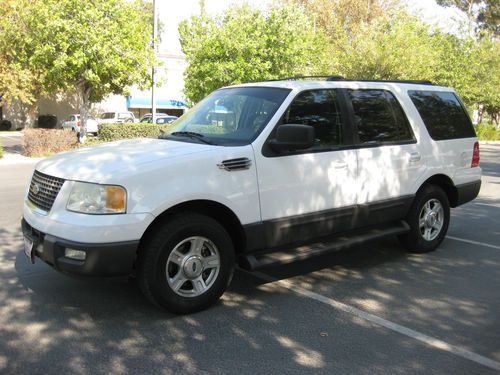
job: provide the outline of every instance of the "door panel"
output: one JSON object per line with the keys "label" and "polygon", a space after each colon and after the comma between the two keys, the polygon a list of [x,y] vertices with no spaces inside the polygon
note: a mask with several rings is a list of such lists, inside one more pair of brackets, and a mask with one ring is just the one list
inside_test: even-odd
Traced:
{"label": "door panel", "polygon": [[[345,111],[341,106],[336,90],[330,89],[304,91],[298,94],[277,125],[284,124],[305,124],[313,127],[315,131],[315,144],[309,149],[288,154],[264,154],[256,149],[256,160],[258,175],[262,222],[274,221],[276,231],[288,231],[293,243],[294,226],[305,224],[309,221],[326,220],[329,211],[337,208],[348,207],[353,210],[356,202],[356,176],[357,170],[356,149],[345,149],[346,130],[344,121]],[[315,224],[314,228],[319,230],[311,230],[311,236],[328,235],[333,230],[323,222]],[[326,212],[326,216],[320,215],[320,220],[310,213]],[[274,233],[273,237],[280,238],[280,233]]]}

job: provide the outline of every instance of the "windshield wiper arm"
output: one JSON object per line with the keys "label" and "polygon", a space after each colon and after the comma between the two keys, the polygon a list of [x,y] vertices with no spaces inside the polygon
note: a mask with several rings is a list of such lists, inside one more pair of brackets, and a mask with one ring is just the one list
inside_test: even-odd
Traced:
{"label": "windshield wiper arm", "polygon": [[177,131],[170,134],[168,135],[193,138],[207,144],[213,145],[216,144],[210,141],[211,140],[206,139],[204,135],[199,133],[188,131]]}

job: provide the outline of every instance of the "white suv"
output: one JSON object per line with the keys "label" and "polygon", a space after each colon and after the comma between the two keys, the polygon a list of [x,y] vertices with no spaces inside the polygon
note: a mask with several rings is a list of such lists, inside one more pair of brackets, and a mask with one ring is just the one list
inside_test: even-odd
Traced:
{"label": "white suv", "polygon": [[123,111],[125,112],[106,112],[102,114],[101,115],[98,120],[99,124],[114,123],[132,122],[136,122],[136,120],[135,116],[133,112],[127,111]]}
{"label": "white suv", "polygon": [[119,275],[136,274],[143,293],[153,302],[175,313],[187,313],[204,309],[218,300],[230,282],[235,264],[251,270],[301,259],[358,244],[373,239],[396,234],[408,251],[427,252],[436,249],[446,234],[450,218],[450,209],[476,198],[480,188],[479,148],[473,127],[461,101],[452,89],[418,81],[354,81],[333,77],[325,81],[285,80],[238,85],[217,90],[179,119],[174,127],[157,139],[124,140],[60,154],[44,160],[37,165],[26,194],[23,224],[26,254],[31,259],[39,258],[62,272],[85,275]]}

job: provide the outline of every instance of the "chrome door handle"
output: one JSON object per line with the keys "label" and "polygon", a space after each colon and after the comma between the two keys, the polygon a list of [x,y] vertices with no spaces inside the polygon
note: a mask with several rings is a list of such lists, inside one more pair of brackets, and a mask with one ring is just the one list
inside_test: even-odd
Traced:
{"label": "chrome door handle", "polygon": [[421,155],[417,152],[412,152],[410,155],[409,162],[411,163],[415,163],[420,161],[421,159]]}
{"label": "chrome door handle", "polygon": [[343,162],[334,162],[333,165],[335,169],[346,169],[347,167],[347,163]]}

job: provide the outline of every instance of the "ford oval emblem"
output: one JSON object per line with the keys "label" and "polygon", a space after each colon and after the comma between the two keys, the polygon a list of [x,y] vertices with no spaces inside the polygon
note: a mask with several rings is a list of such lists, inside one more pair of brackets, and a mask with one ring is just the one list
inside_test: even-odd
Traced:
{"label": "ford oval emblem", "polygon": [[40,192],[40,188],[39,184],[35,183],[34,185],[33,183],[32,191],[34,195],[36,195]]}

